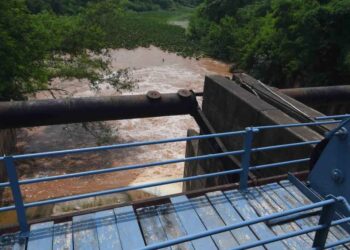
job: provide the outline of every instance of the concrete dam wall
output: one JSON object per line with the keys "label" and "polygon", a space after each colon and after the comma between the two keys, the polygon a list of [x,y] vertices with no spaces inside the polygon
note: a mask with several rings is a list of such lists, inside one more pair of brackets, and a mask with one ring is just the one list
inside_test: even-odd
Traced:
{"label": "concrete dam wall", "polygon": [[[249,126],[272,125],[305,122],[307,117],[311,118],[324,115],[323,114],[287,96],[282,96],[290,103],[299,110],[302,115],[291,111],[275,102],[274,104],[274,94],[261,90],[265,95],[256,93],[256,91],[248,91],[256,84],[258,88],[261,84],[253,78],[245,74],[238,74],[231,80],[218,76],[212,76],[206,77],[205,82],[202,110],[215,133],[242,130]],[[323,137],[323,133],[329,130],[332,126],[324,126],[315,130],[306,127],[275,129],[276,130],[261,131],[254,137],[253,146],[258,147],[314,140],[321,140]],[[276,150],[256,153],[252,154],[251,165],[260,164],[265,164],[295,159],[309,158],[313,148],[310,144],[302,147],[292,148],[288,150],[288,155],[285,154],[286,151]],[[186,163],[185,168],[185,176],[193,176],[208,173],[240,168],[240,158],[235,156],[229,165],[227,159],[213,159]],[[262,178],[280,175],[289,172],[295,172],[306,171],[310,168],[306,163],[281,168],[277,168],[255,172],[250,177],[251,180],[258,180]],[[233,183],[237,181],[237,176],[221,177],[189,182],[184,185],[185,191],[188,191],[223,184]],[[192,142],[187,144],[187,148],[186,157],[215,153],[214,148],[208,140],[200,140],[202,141]],[[219,139],[227,151],[239,150],[243,148],[243,137],[228,137]],[[193,135],[195,132],[191,130],[188,134]]]}

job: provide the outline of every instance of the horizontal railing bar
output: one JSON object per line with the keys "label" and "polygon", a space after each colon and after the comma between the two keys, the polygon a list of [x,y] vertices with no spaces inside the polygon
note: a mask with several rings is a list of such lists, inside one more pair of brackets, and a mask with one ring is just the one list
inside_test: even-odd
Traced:
{"label": "horizontal railing bar", "polygon": [[347,199],[342,196],[338,198],[342,203],[342,204],[349,214],[350,212],[350,206]]}
{"label": "horizontal railing bar", "polygon": [[337,246],[345,244],[350,242],[350,237],[340,240],[336,241],[337,242],[330,243],[326,245],[325,245],[324,249],[333,248]]}
{"label": "horizontal railing bar", "polygon": [[[19,181],[20,184],[30,184],[47,181],[57,180],[64,179],[73,178],[91,175],[97,174],[101,174],[120,171],[137,169],[149,167],[158,166],[177,163],[182,162],[187,162],[197,160],[203,160],[213,158],[217,158],[231,155],[235,155],[242,154],[245,150],[239,150],[237,151],[233,151],[214,154],[207,154],[209,155],[191,157],[172,160],[158,162],[146,164],[139,164],[122,167],[117,167],[106,169],[90,171],[83,172],[63,175],[47,177],[39,178],[32,179]],[[293,147],[315,144],[320,141],[311,141],[309,142],[301,142],[297,143],[285,144],[255,148],[252,149],[252,152],[259,152],[271,150],[278,149]]]}
{"label": "horizontal railing bar", "polygon": [[5,183],[0,183],[0,188],[10,187],[10,183],[8,182],[3,182]]}
{"label": "horizontal railing bar", "polygon": [[338,115],[326,116],[316,117],[313,119],[317,120],[321,120],[319,121],[326,120],[335,119],[339,119],[350,118],[350,114],[344,114],[342,115]]}
{"label": "horizontal railing bar", "polygon": [[243,221],[235,224],[222,227],[206,231],[199,233],[186,236],[179,237],[179,238],[160,243],[157,243],[141,249],[145,250],[158,249],[167,247],[189,241],[213,235],[220,233],[255,224],[277,218],[305,211],[321,207],[335,203],[337,201],[334,199],[330,199],[322,201],[315,203],[306,205],[298,208],[294,208],[289,210],[268,215],[261,217],[256,218],[248,221]]}
{"label": "horizontal railing bar", "polygon": [[339,219],[332,222],[331,225],[332,226],[340,225],[341,224],[350,222],[350,217],[346,217],[346,218]]}
{"label": "horizontal railing bar", "polygon": [[302,127],[307,126],[305,127],[314,126],[327,125],[336,124],[342,122],[341,120],[337,120],[333,121],[323,121],[317,122],[300,123],[288,124],[270,125],[261,126],[253,127],[260,130],[272,129],[285,128]]}
{"label": "horizontal railing bar", "polygon": [[[60,156],[64,155],[71,154],[85,153],[93,151],[104,151],[106,150],[117,149],[135,147],[150,145],[169,143],[185,141],[190,141],[194,140],[224,137],[242,135],[246,133],[246,131],[232,131],[234,132],[229,132],[213,134],[184,137],[177,138],[152,141],[138,142],[122,144],[111,145],[105,146],[91,147],[76,149],[66,150],[52,151],[48,152],[34,153],[18,155],[14,155],[13,157],[15,160],[36,158]],[[305,126],[313,126],[331,124],[339,123],[342,122],[337,120],[335,121],[326,121],[305,123],[285,124],[275,125],[261,126],[253,127],[257,130],[271,129],[278,128],[300,127]],[[0,161],[4,159],[4,157],[0,157]]]}
{"label": "horizontal railing bar", "polygon": [[58,180],[70,178],[74,178],[91,175],[100,174],[123,171],[128,170],[132,170],[157,166],[162,166],[175,163],[195,161],[196,160],[203,160],[222,157],[242,154],[245,151],[241,150],[237,151],[232,151],[220,153],[198,156],[176,159],[150,163],[142,164],[129,165],[129,166],[116,167],[105,169],[88,171],[70,174],[38,178],[18,181],[20,185],[26,184],[31,184],[40,182]]}
{"label": "horizontal railing bar", "polygon": [[[325,246],[325,249],[331,248],[348,243],[350,242],[350,237],[348,238],[331,243]],[[346,223],[350,222],[350,217],[346,217],[346,218],[339,219],[331,222],[331,226],[335,226]],[[341,200],[343,199],[342,197]]]}
{"label": "horizontal railing bar", "polygon": [[[330,248],[350,242],[350,238],[347,238],[347,241],[346,239],[344,240],[334,242],[329,244],[330,245],[325,246],[325,249]],[[350,222],[350,218],[349,217],[347,218],[343,218],[332,222],[331,225],[332,226],[334,226],[345,223]],[[237,250],[240,249],[245,249],[239,247]],[[252,247],[254,246],[250,246],[248,247]],[[246,245],[243,246],[247,247]],[[316,231],[315,229],[314,231]],[[297,236],[296,234],[295,236]],[[235,249],[236,250],[236,247]]]}
{"label": "horizontal railing bar", "polygon": [[289,148],[292,147],[296,147],[308,145],[316,144],[320,142],[320,140],[313,140],[315,141],[300,142],[294,143],[284,144],[269,146],[254,148],[253,147],[252,152],[260,152],[272,150],[279,149]]}
{"label": "horizontal railing bar", "polygon": [[15,205],[10,205],[12,206],[0,207],[0,212],[10,211],[11,210],[15,210],[16,209]]}
{"label": "horizontal railing bar", "polygon": [[288,233],[274,237],[269,238],[264,240],[260,240],[255,242],[242,245],[241,245],[238,247],[232,248],[232,250],[237,250],[250,249],[254,247],[260,246],[282,240],[295,237],[301,235],[317,231],[323,229],[327,227],[326,225],[316,225],[318,226],[313,226],[308,228],[302,229],[301,230]]}
{"label": "horizontal railing bar", "polygon": [[[212,134],[184,137],[168,139],[159,140],[155,141],[133,142],[133,143],[118,144],[105,146],[91,147],[76,149],[64,150],[36,153],[17,155],[12,156],[15,160],[35,158],[42,158],[47,157],[60,156],[64,155],[71,154],[85,153],[95,151],[102,151],[114,149],[118,149],[143,146],[160,144],[171,143],[185,141],[189,141],[202,139],[219,138],[221,137],[236,136],[242,135],[246,133],[246,131],[232,131],[234,132],[229,132]],[[0,161],[4,159],[4,157],[0,157]]]}
{"label": "horizontal railing bar", "polygon": [[253,171],[260,170],[268,168],[279,167],[287,165],[302,163],[307,162],[311,159],[309,158],[303,158],[305,159],[301,159],[286,161],[282,162],[274,163],[259,165],[254,166],[249,168],[250,171]]}
{"label": "horizontal railing bar", "polygon": [[[350,237],[348,238],[347,238],[340,240],[337,241],[326,245],[324,249],[333,248],[337,246],[345,244],[350,242]],[[346,218],[339,219],[331,222],[331,226],[335,226],[350,222],[350,217],[346,217]]]}
{"label": "horizontal railing bar", "polygon": [[239,169],[232,170],[214,173],[195,176],[175,179],[171,180],[152,183],[138,185],[125,187],[114,189],[107,190],[84,194],[52,199],[48,200],[41,201],[28,203],[23,206],[26,208],[56,203],[63,202],[80,199],[93,197],[95,196],[106,195],[116,193],[124,192],[133,190],[153,187],[158,186],[166,185],[180,182],[184,182],[201,179],[209,178],[226,175],[233,174],[237,174],[243,171]]}
{"label": "horizontal railing bar", "polygon": [[[122,144],[94,147],[66,150],[55,151],[36,153],[25,154],[19,155],[14,155],[13,158],[17,160],[34,158],[49,157],[60,156],[64,155],[71,154],[85,153],[93,151],[102,151],[106,150],[126,148],[143,146],[150,145],[169,143],[185,141],[189,141],[201,139],[217,138],[222,137],[242,135],[246,133],[246,131],[232,131],[234,132],[229,132],[213,134],[177,138],[154,141],[138,142]],[[275,125],[261,126],[253,127],[258,130],[280,128],[298,127],[307,126],[313,126],[331,124],[339,123],[342,121],[323,121],[319,122],[301,123]],[[4,159],[4,157],[0,157],[0,161]]]}

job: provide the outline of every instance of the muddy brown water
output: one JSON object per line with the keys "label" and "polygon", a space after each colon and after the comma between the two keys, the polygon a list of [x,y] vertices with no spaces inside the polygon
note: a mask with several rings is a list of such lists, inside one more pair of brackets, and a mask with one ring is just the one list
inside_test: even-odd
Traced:
{"label": "muddy brown water", "polygon": [[[124,92],[123,95],[138,94],[144,94],[150,90],[156,90],[162,93],[171,93],[184,88],[202,92],[205,75],[216,74],[229,76],[229,65],[211,59],[205,58],[199,60],[180,57],[175,54],[165,52],[155,47],[130,50],[121,49],[109,51],[112,66],[114,70],[122,68],[131,68],[132,77],[138,81],[138,87],[130,92]],[[22,179],[63,174],[135,164],[166,160],[185,157],[185,143],[180,142],[162,145],[156,145],[83,154],[69,156],[18,162],[19,170]],[[138,170],[118,172],[106,174],[27,185],[23,186],[22,191],[26,202],[109,189],[154,181],[166,180],[183,176],[184,167],[183,163],[175,164]],[[105,122],[110,130],[111,139],[103,144],[112,144],[163,139],[177,137],[185,137],[189,128],[198,129],[197,123],[189,116],[179,116],[175,117],[167,117]],[[18,147],[21,153],[39,152],[95,146],[100,142],[79,124],[59,125],[20,129],[18,133]],[[86,81],[55,79],[52,83],[52,87],[65,89],[67,93],[55,93],[59,97],[66,97],[68,93],[72,97],[121,95],[114,90],[103,85],[100,92],[96,92],[91,89]],[[147,189],[139,192],[128,193],[128,198],[121,198],[132,200],[181,192],[182,184],[181,183]],[[37,99],[53,98],[47,93],[43,92],[36,95]]]}

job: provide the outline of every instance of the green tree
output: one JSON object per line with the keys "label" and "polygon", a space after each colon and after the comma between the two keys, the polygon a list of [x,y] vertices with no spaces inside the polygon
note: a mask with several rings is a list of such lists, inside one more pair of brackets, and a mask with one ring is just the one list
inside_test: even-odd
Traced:
{"label": "green tree", "polygon": [[306,1],[300,0],[258,0],[252,1],[206,0],[198,10],[190,25],[190,33],[192,38],[197,40],[209,55],[217,57],[224,60],[236,62],[239,66],[263,81],[279,87],[308,86],[313,85],[346,84],[350,81],[349,53],[350,33],[350,0],[310,0]]}
{"label": "green tree", "polygon": [[47,81],[48,77],[48,73],[44,66],[48,50],[52,45],[49,32],[41,25],[35,22],[34,18],[27,11],[23,1],[13,0],[15,1],[1,1],[0,4],[0,89],[0,99],[19,98],[26,92],[37,88],[41,88]]}
{"label": "green tree", "polygon": [[100,53],[107,44],[105,40],[108,34],[108,29],[104,29],[104,25],[111,26],[109,22],[116,20],[108,18],[118,15],[120,6],[119,1],[106,1],[102,4],[93,5],[84,14],[73,16],[59,16],[46,12],[34,15],[28,10],[24,1],[20,0],[0,1],[0,55],[2,59],[0,63],[0,100],[23,99],[26,94],[50,88],[49,84],[51,79],[56,77],[69,78],[88,79],[93,87],[97,88],[102,81],[109,83],[118,90],[129,89],[134,86],[132,81],[128,76],[127,70],[122,70],[113,73],[109,67],[108,61],[97,57],[91,57],[91,53]]}

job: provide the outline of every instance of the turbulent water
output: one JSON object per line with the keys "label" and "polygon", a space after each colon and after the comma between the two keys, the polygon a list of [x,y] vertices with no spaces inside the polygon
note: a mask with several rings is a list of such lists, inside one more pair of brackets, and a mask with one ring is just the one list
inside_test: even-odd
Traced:
{"label": "turbulent water", "polygon": [[[205,75],[214,74],[228,75],[228,65],[209,59],[186,59],[174,54],[164,52],[157,48],[139,48],[132,51],[123,49],[110,51],[112,69],[131,68],[132,77],[138,80],[138,87],[131,92],[124,92],[123,95],[138,94],[144,94],[150,90],[156,90],[162,93],[175,92],[179,89],[191,89],[202,92]],[[185,157],[185,143],[172,143],[172,144],[148,146],[138,148],[76,155],[49,159],[33,160],[19,163],[21,176],[23,178],[54,175],[133,164],[143,163]],[[26,200],[30,201],[113,188],[152,181],[169,179],[183,176],[183,164],[174,164],[161,167],[155,167],[139,170],[86,177],[24,186],[23,191]],[[186,136],[188,128],[197,128],[195,121],[189,116],[179,116],[177,117],[169,117],[106,122],[111,138],[103,144],[109,144],[142,141]],[[87,132],[79,123],[74,125],[61,125],[23,129],[19,131],[18,146],[21,152],[37,152],[66,149],[79,147],[94,146],[98,143],[96,137]],[[62,88],[68,92],[61,92],[62,97],[68,94],[73,97],[120,95],[110,88],[104,88],[97,93],[90,89],[86,81],[64,81],[57,79],[51,84],[56,88]],[[182,184],[175,184],[147,190],[151,195],[163,195],[181,191]],[[48,93],[39,93],[36,98],[41,99],[52,98]],[[138,199],[141,193],[133,193],[132,199]]]}

